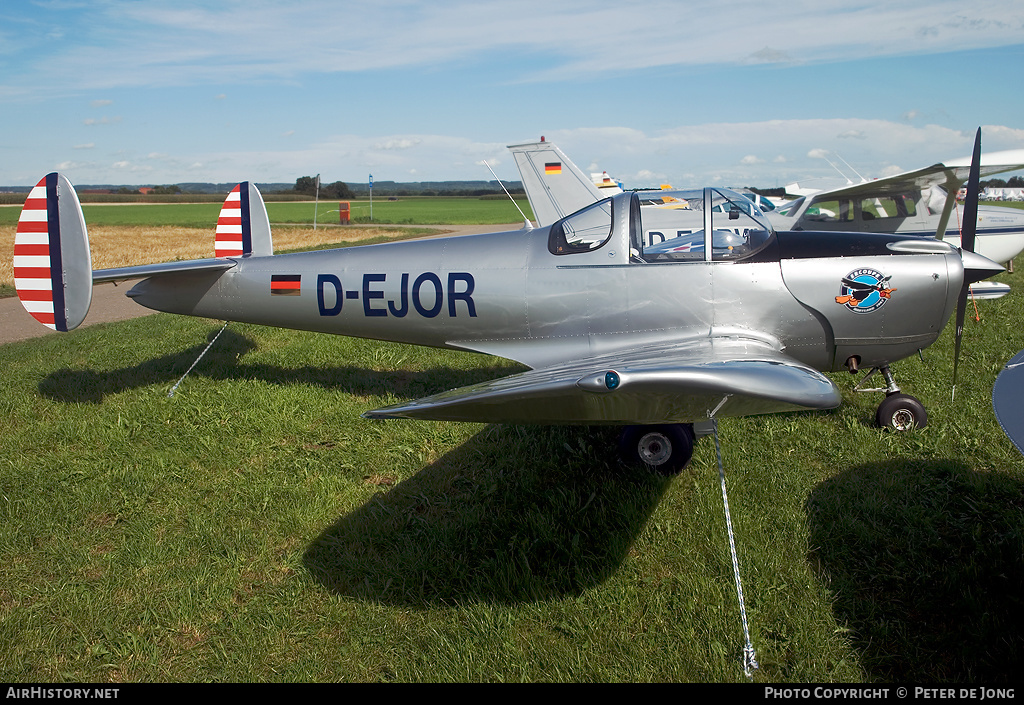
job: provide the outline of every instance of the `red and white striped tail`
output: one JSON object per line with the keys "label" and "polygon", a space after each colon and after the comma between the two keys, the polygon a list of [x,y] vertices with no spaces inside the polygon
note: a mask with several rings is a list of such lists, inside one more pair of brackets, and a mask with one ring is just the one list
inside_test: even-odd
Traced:
{"label": "red and white striped tail", "polygon": [[250,255],[273,255],[269,220],[261,194],[254,184],[247,182],[241,182],[229,193],[220,212],[215,237],[215,257],[238,257]]}
{"label": "red and white striped tail", "polygon": [[39,181],[27,198],[17,225],[14,253],[15,288],[24,308],[32,317],[53,330],[62,331],[72,330],[83,321],[91,303],[92,283],[91,262],[84,219],[76,192],[64,175],[51,173]]}

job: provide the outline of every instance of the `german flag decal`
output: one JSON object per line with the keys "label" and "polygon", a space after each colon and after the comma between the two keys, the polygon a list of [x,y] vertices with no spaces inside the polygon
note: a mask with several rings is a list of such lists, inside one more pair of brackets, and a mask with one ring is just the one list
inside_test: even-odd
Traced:
{"label": "german flag decal", "polygon": [[548,175],[557,174],[561,174],[562,166],[560,162],[555,162],[551,163],[545,163],[545,174]]}
{"label": "german flag decal", "polygon": [[301,275],[271,275],[271,295],[298,296],[301,292]]}

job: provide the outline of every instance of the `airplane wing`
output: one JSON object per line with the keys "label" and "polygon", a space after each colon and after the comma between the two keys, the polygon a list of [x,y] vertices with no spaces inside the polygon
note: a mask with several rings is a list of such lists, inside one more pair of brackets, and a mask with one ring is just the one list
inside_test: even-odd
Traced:
{"label": "airplane wing", "polygon": [[741,416],[785,411],[834,408],[842,402],[838,389],[825,375],[758,341],[703,337],[696,341],[610,354],[533,370],[364,413],[365,418],[404,418],[482,422],[557,423],[627,423],[646,424],[688,422],[723,416]]}
{"label": "airplane wing", "polygon": [[509,146],[520,172],[523,185],[539,227],[546,226],[588,205],[620,192],[618,185],[610,179],[601,179],[601,186],[597,185],[594,180],[587,176],[551,142],[539,142]]}
{"label": "airplane wing", "polygon": [[[903,194],[915,190],[926,192],[934,186],[941,187],[945,193],[941,198],[929,200],[928,207],[935,212],[941,211],[941,218],[937,236],[940,240],[945,232],[958,190],[967,182],[970,169],[970,156],[895,175],[832,189],[815,191],[810,194],[818,201],[878,197]],[[980,169],[981,178],[1008,171],[1024,169],[1024,150],[1019,149],[982,154]]]}

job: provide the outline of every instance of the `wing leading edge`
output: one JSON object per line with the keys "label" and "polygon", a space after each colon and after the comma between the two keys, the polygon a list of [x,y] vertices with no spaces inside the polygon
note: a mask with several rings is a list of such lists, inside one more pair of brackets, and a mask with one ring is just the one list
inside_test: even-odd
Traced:
{"label": "wing leading edge", "polygon": [[367,412],[365,418],[404,418],[480,422],[494,422],[591,424],[612,423],[646,424],[690,422],[725,416],[743,416],[786,411],[835,408],[842,400],[838,389],[826,376],[772,348],[757,342],[707,338],[698,342],[657,350],[645,349],[603,356],[526,372]]}

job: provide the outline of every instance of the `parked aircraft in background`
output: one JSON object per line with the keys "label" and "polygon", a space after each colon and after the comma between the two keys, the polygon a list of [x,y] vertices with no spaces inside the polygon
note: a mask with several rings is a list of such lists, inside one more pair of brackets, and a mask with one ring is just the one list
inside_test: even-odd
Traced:
{"label": "parked aircraft in background", "polygon": [[[780,206],[748,191],[748,197],[755,202],[778,231],[867,232],[936,237],[959,247],[963,208],[958,204],[956,196],[969,176],[970,159],[955,160],[892,176],[827,190],[800,189],[795,183],[790,188],[805,193],[801,197]],[[577,167],[552,142],[542,142],[509,146],[516,159],[528,197],[541,225],[556,213],[569,212],[597,199],[600,192],[588,187]],[[996,262],[1007,263],[1024,249],[1024,211],[1002,207],[979,207],[977,225],[977,252]],[[984,176],[1024,168],[1024,149],[982,154],[980,174]],[[975,298],[996,298],[1009,292],[1009,285],[995,282],[982,282],[971,288]],[[641,192],[641,198],[651,208],[671,209],[675,207],[660,191]],[[545,174],[536,165],[548,160],[558,162],[562,170],[559,174]],[[579,174],[580,187],[557,177],[562,173]],[[662,229],[655,229],[657,242],[666,242]],[[679,247],[688,247],[688,242],[680,241]]]}
{"label": "parked aircraft in background", "polygon": [[[963,213],[955,197],[968,178],[970,159],[950,161],[895,175],[826,190],[812,191],[803,190],[804,195],[777,209],[769,216],[777,229],[798,230],[884,232],[939,237],[959,247]],[[1024,250],[1024,211],[1010,208],[981,206],[978,210],[977,231],[977,252],[995,261],[1008,262]],[[1024,168],[1024,149],[982,154],[980,177]],[[797,185],[791,185],[786,192],[801,191]]]}
{"label": "parked aircraft in background", "polygon": [[[126,293],[141,305],[164,312],[494,354],[521,362],[529,371],[366,412],[366,417],[624,426],[620,444],[625,458],[672,474],[691,458],[695,432],[720,417],[836,407],[842,399],[838,388],[821,370],[880,370],[888,387],[875,419],[896,430],[924,426],[924,405],[896,387],[889,365],[933,343],[956,308],[958,352],[968,285],[1003,269],[973,252],[966,230],[963,251],[937,240],[868,233],[777,232],[754,204],[735,192],[715,187],[671,194],[679,207],[661,211],[642,207],[639,195],[628,191],[592,202],[544,227],[509,232],[416,240],[322,251],[274,255],[268,218],[258,189],[245,181],[228,196],[218,222],[216,258],[92,271],[84,217],[73,187],[62,174],[44,176],[27,198],[17,229],[14,263],[17,293],[30,315],[55,330],[70,331],[85,319],[94,283],[144,278]],[[695,246],[686,252],[650,247],[644,239],[650,217],[665,229],[672,220]]]}

